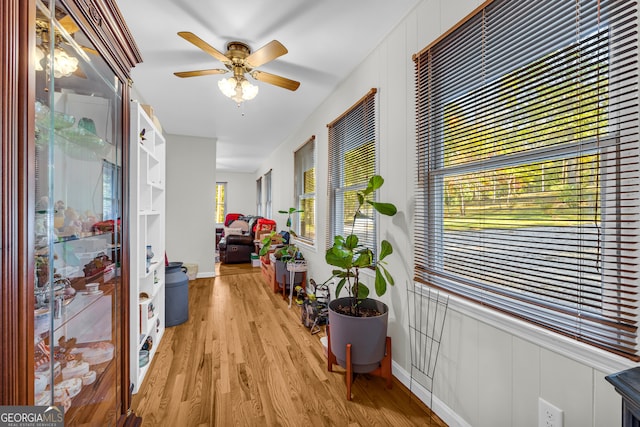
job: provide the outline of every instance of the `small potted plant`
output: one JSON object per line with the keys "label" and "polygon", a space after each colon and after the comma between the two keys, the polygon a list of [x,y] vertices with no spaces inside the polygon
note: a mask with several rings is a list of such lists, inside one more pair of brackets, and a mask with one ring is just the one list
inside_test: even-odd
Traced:
{"label": "small potted plant", "polygon": [[[288,264],[300,264],[305,260],[298,247],[292,241],[292,237],[297,237],[295,231],[291,229],[292,221],[292,215],[303,211],[292,207],[287,210],[278,210],[279,213],[288,215],[286,225],[288,229],[289,237],[288,241],[283,245],[275,249],[274,254],[276,259],[275,268],[276,282],[283,283],[285,287],[290,285],[290,277],[289,268],[298,271],[293,265],[289,266]],[[260,256],[264,256],[270,251],[275,239],[276,231],[272,231],[261,240],[262,246],[259,253]],[[302,280],[302,274],[296,271],[294,277],[294,285],[299,284]]]}
{"label": "small potted plant", "polygon": [[[388,307],[380,301],[368,297],[370,292],[368,288],[361,280],[361,270],[370,269],[375,271],[375,291],[378,296],[385,295],[388,285],[394,285],[394,280],[386,267],[386,258],[393,253],[392,245],[386,240],[382,240],[380,250],[376,252],[371,248],[361,245],[358,237],[354,232],[355,224],[358,219],[365,217],[362,211],[367,204],[382,215],[393,216],[398,212],[394,204],[377,202],[373,199],[374,193],[384,184],[384,179],[378,175],[371,177],[365,189],[357,193],[357,202],[351,226],[351,232],[348,236],[336,235],[333,244],[326,252],[325,259],[328,264],[334,267],[332,275],[325,283],[337,279],[336,298],[329,305],[329,315],[331,350],[340,366],[346,367],[346,346],[350,343],[353,349],[352,368],[354,373],[367,373],[376,369],[384,357],[387,332]],[[340,298],[340,294],[343,290],[347,291],[348,296]]]}

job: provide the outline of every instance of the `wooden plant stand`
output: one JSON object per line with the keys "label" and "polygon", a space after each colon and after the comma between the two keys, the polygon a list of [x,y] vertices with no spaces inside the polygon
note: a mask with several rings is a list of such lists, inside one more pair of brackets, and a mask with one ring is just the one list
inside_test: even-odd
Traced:
{"label": "wooden plant stand", "polygon": [[[387,336],[385,346],[386,344],[385,355],[380,364],[380,366],[373,371],[369,372],[368,374],[385,378],[387,390],[392,388],[392,368],[391,337]],[[351,356],[351,344],[346,344],[346,378],[347,400],[351,402],[351,389],[354,379]],[[328,371],[333,373],[333,365],[338,364],[336,357],[333,353],[331,347],[330,328],[328,324],[326,328],[328,340],[327,356],[328,362]]]}

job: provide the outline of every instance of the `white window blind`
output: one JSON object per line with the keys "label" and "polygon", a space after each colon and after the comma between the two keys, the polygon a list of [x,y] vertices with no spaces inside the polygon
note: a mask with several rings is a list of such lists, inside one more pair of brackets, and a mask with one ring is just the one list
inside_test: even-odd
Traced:
{"label": "white window blind", "polygon": [[265,186],[266,190],[265,191],[266,195],[265,204],[265,216],[268,218],[272,218],[272,171],[270,170],[264,175],[265,181]]}
{"label": "white window blind", "polygon": [[529,2],[504,0],[491,2],[445,36],[415,55],[418,177],[416,197],[415,280],[447,290],[484,305],[633,360],[640,360],[637,349],[638,279],[638,131],[637,6],[635,2],[598,0]]}
{"label": "white window blind", "polygon": [[299,239],[304,240],[311,244],[315,241],[315,211],[316,189],[316,151],[315,136],[312,136],[303,146],[294,153],[294,190],[297,208],[303,211],[298,216],[297,232]]}
{"label": "white window blind", "polygon": [[376,125],[375,98],[376,91],[374,87],[358,102],[334,121],[328,125],[329,171],[329,187],[331,206],[330,226],[328,230],[327,243],[330,247],[336,235],[356,234],[361,245],[371,248],[376,248],[376,223],[375,212],[371,206],[367,205],[362,209],[363,215],[354,221],[353,216],[357,202],[357,191],[365,189],[369,178],[376,174]]}
{"label": "white window blind", "polygon": [[262,177],[261,177],[256,180],[256,215],[258,216],[262,216]]}

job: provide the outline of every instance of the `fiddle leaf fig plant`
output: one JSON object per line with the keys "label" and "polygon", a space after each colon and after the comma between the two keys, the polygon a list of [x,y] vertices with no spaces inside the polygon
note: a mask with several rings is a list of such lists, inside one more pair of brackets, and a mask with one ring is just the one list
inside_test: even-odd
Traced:
{"label": "fiddle leaf fig plant", "polygon": [[297,237],[296,233],[291,229],[292,223],[292,215],[295,213],[301,213],[305,211],[298,209],[294,207],[291,207],[287,210],[279,210],[278,212],[282,214],[286,214],[288,215],[286,223],[287,228],[289,229],[289,233]]}
{"label": "fiddle leaf fig plant", "polygon": [[327,250],[325,257],[326,262],[330,265],[337,268],[332,270],[332,275],[325,283],[337,277],[336,296],[340,295],[341,291],[346,288],[351,302],[347,314],[360,317],[359,306],[362,300],[368,297],[370,292],[367,286],[360,281],[360,270],[364,268],[370,268],[375,270],[375,291],[378,296],[385,295],[388,285],[394,285],[394,280],[386,267],[386,258],[393,253],[393,246],[386,240],[382,240],[380,250],[375,252],[370,248],[360,244],[359,238],[355,233],[355,223],[360,218],[368,218],[362,211],[364,206],[368,205],[381,214],[388,216],[394,216],[397,212],[396,206],[391,203],[376,202],[373,198],[376,191],[384,184],[384,179],[376,174],[369,179],[366,189],[357,192],[357,203],[351,226],[351,234],[346,236],[339,235],[335,236],[332,247]]}
{"label": "fiddle leaf fig plant", "polygon": [[[291,207],[287,210],[278,210],[279,213],[288,215],[286,223],[290,237],[289,239],[289,243],[276,250],[275,254],[277,258],[292,261],[299,255],[299,249],[295,244],[291,243],[291,236],[297,237],[295,231],[291,229],[292,223],[292,215],[296,213],[300,213],[304,211],[293,207]],[[276,231],[272,231],[261,240],[262,246],[259,253],[260,257],[266,255],[269,251],[272,243],[273,237],[277,234]]]}

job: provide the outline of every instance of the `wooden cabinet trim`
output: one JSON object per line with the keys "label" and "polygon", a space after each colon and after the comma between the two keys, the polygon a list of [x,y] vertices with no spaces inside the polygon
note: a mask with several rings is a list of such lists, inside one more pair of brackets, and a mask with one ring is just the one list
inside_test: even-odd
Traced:
{"label": "wooden cabinet trim", "polygon": [[[34,402],[33,345],[33,311],[34,307],[33,288],[34,278],[33,261],[34,257],[33,246],[35,172],[33,168],[35,154],[34,125],[35,74],[30,69],[30,61],[35,48],[35,2],[31,0],[3,0],[0,4],[0,206],[1,213],[0,238],[0,343],[0,405],[30,405]],[[120,13],[114,0],[61,0],[98,48],[123,83],[123,170],[128,171],[129,123],[129,70],[143,59]],[[123,317],[121,334],[124,346],[128,345],[128,250],[123,255],[122,273],[123,279],[122,297]],[[123,367],[121,388],[123,408],[116,408],[125,414],[130,405],[129,386],[128,350],[124,347],[122,354]],[[123,242],[128,242],[128,226],[123,226]],[[127,190],[128,176],[123,176],[123,196]],[[124,197],[123,216],[128,217],[128,206]]]}
{"label": "wooden cabinet trim", "polygon": [[20,53],[32,51],[34,44],[30,29],[35,19],[35,7],[19,0],[4,0],[0,5],[0,109],[0,138],[2,142],[0,158],[0,205],[2,222],[0,236],[0,339],[2,343],[0,347],[0,402],[4,405],[26,404],[33,399],[32,392],[33,375],[29,375],[29,354],[33,358],[33,349],[27,339],[29,331],[33,331],[32,316],[24,316],[25,312],[33,309],[33,289],[29,290],[33,275],[31,263],[27,262],[32,241],[28,235],[31,207],[28,189],[33,180],[29,167],[29,135],[33,135],[33,126],[26,117],[33,114],[33,106],[29,104],[28,99],[33,99],[33,80],[29,75],[29,56]]}

